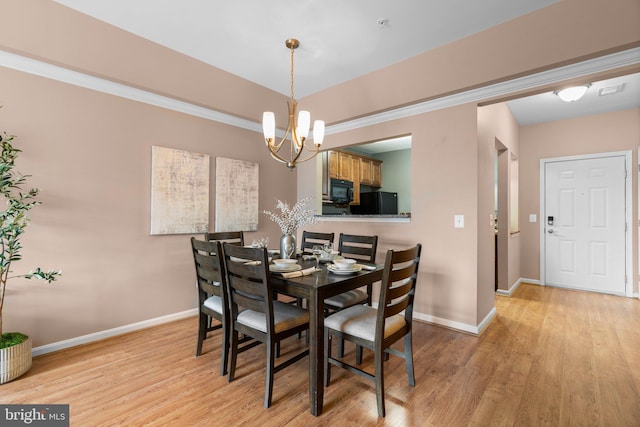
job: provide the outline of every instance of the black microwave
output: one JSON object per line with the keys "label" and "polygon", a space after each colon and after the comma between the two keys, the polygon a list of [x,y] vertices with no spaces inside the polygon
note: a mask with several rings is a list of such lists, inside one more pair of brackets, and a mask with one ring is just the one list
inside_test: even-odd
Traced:
{"label": "black microwave", "polygon": [[332,178],[330,181],[330,200],[335,204],[348,204],[353,201],[353,182],[351,181]]}

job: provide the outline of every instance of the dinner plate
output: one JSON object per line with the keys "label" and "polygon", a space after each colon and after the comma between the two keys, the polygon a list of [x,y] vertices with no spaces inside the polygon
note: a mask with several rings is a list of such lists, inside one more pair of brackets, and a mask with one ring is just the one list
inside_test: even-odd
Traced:
{"label": "dinner plate", "polygon": [[287,272],[298,271],[302,269],[302,267],[300,264],[296,264],[288,265],[281,267],[275,264],[271,264],[269,267],[271,272]]}
{"label": "dinner plate", "polygon": [[327,268],[330,272],[341,275],[345,275],[352,274],[358,272],[362,269],[362,266],[358,264],[353,264],[355,265],[351,268],[347,269],[340,269],[336,267],[336,266],[332,264],[327,264]]}

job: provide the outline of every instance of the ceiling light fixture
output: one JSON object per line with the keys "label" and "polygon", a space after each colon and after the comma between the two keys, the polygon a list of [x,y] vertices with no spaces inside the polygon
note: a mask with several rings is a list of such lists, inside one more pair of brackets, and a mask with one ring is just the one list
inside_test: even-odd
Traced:
{"label": "ceiling light fixture", "polygon": [[[290,99],[288,102],[289,117],[286,131],[282,139],[279,143],[275,144],[275,116],[273,112],[263,112],[263,130],[266,145],[274,159],[285,164],[289,169],[293,170],[297,163],[306,161],[316,156],[323,141],[325,129],[324,121],[320,120],[315,120],[313,128],[313,133],[314,147],[310,149],[309,144],[305,145],[309,131],[310,125],[310,113],[307,111],[300,111],[296,120],[297,103],[294,98],[294,50],[299,47],[299,40],[291,38],[285,41],[286,47],[290,49]],[[300,160],[300,158],[305,148],[311,153],[309,156]],[[287,146],[290,148],[281,155],[279,153],[282,148]],[[289,136],[289,144],[284,144],[287,139]]]}
{"label": "ceiling light fixture", "polygon": [[581,98],[585,94],[587,90],[591,85],[587,84],[581,85],[567,88],[559,90],[553,92],[561,99],[566,102],[573,102]]}

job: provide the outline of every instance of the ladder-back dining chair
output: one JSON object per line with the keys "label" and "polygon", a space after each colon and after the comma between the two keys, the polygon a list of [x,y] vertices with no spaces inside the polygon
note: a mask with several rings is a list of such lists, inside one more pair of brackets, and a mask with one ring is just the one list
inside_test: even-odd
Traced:
{"label": "ladder-back dining chair", "polygon": [[317,245],[322,246],[328,243],[333,244],[335,233],[325,233],[315,232],[303,231],[301,242],[301,249],[302,253],[307,255],[312,253],[313,246]]}
{"label": "ladder-back dining chair", "polygon": [[[346,258],[351,258],[362,262],[375,263],[375,259],[377,250],[378,236],[376,235],[369,236],[365,235],[354,235],[341,233],[339,237],[339,243],[338,250],[340,255]],[[373,284],[369,283],[362,289],[357,289],[348,291],[326,299],[324,300],[325,307],[328,312],[335,312],[359,304],[366,304],[371,305]],[[344,342],[340,339],[338,347],[338,356],[343,358],[344,352]]]}
{"label": "ladder-back dining chair", "polygon": [[[338,250],[340,255],[346,258],[351,258],[361,262],[375,263],[378,239],[377,235],[370,236],[360,235],[354,235],[341,233],[339,237],[339,243]],[[366,291],[358,289],[350,291],[325,299],[325,305],[329,310],[336,311],[358,304],[367,304],[371,305],[372,284],[367,284]]]}
{"label": "ladder-back dining chair", "polygon": [[[356,305],[334,313],[325,319],[325,386],[330,385],[331,365],[340,367],[375,382],[378,412],[380,417],[385,417],[384,388],[384,365],[385,353],[404,358],[409,384],[412,388],[415,384],[412,347],[412,317],[417,277],[421,252],[421,243],[412,248],[398,251],[391,250],[387,252],[377,308],[364,305]],[[366,348],[374,352],[374,374],[368,372],[331,356],[331,346],[332,336],[354,342],[359,349]],[[391,345],[403,338],[403,351],[391,348]],[[356,364],[360,364],[362,360],[361,349],[356,358]]]}
{"label": "ladder-back dining chair", "polygon": [[[271,406],[274,374],[301,359],[309,354],[308,347],[276,365],[277,346],[283,339],[309,329],[309,312],[293,305],[274,300],[266,248],[248,248],[226,243],[223,246],[225,268],[227,273],[227,283],[230,302],[231,328],[231,351],[228,381],[233,381],[235,375],[238,354],[248,349],[258,342],[264,343],[266,347],[266,380],[264,402],[264,408]],[[239,333],[251,337],[258,341],[239,348]]]}
{"label": "ladder-back dining chair", "polygon": [[229,231],[227,232],[206,232],[204,235],[204,240],[209,241],[220,241],[224,243],[233,243],[240,246],[244,246],[244,231]]}
{"label": "ladder-back dining chair", "polygon": [[[229,350],[229,329],[230,325],[226,281],[222,255],[222,243],[218,241],[202,241],[191,237],[191,243],[195,266],[198,291],[198,305],[199,309],[196,357],[202,354],[203,343],[208,333],[214,330],[222,329],[222,345],[220,375],[227,375],[227,365]],[[212,319],[216,319],[219,324],[213,325]]]}

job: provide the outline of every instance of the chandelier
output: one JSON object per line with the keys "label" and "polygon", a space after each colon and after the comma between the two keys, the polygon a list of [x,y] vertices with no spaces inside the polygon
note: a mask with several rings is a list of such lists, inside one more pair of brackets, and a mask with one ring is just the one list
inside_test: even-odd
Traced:
{"label": "chandelier", "polygon": [[[275,116],[273,112],[263,112],[263,130],[266,145],[274,159],[285,164],[289,169],[293,170],[297,163],[303,162],[315,157],[318,153],[324,137],[325,125],[323,120],[314,120],[313,137],[314,146],[310,147],[308,142],[305,146],[310,127],[310,112],[301,110],[296,120],[297,103],[294,98],[294,50],[299,47],[299,40],[291,38],[285,41],[286,47],[290,49],[290,99],[288,103],[289,118],[286,131],[279,143],[275,144]],[[306,157],[302,156],[305,149],[308,153]]]}

